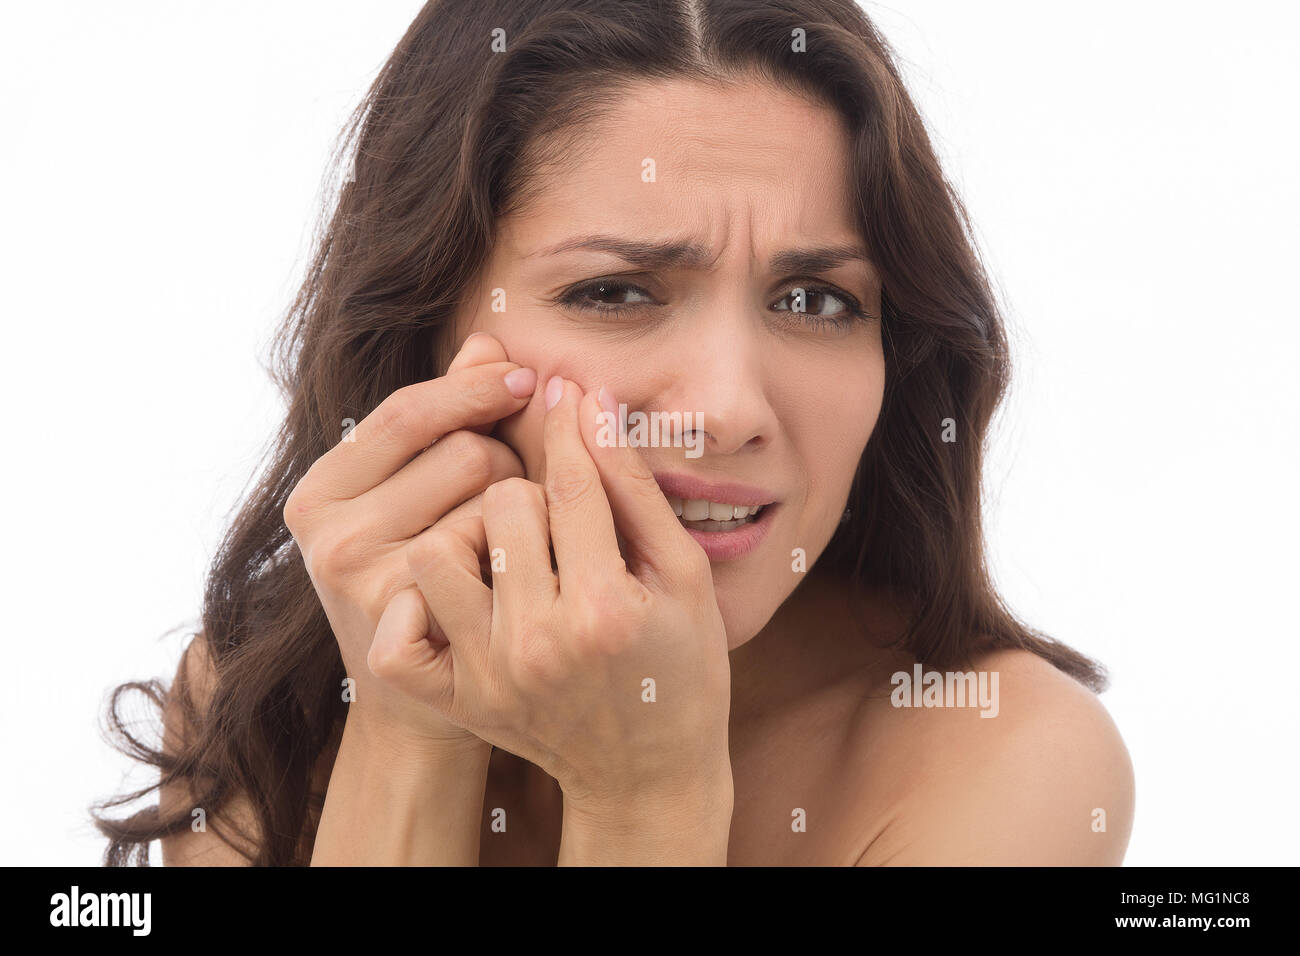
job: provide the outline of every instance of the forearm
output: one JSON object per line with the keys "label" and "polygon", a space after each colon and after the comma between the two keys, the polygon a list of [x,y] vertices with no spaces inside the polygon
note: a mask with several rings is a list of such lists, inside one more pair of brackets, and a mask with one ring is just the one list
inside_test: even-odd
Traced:
{"label": "forearm", "polygon": [[730,774],[724,777],[688,792],[659,795],[648,792],[615,800],[565,801],[558,866],[725,866],[734,798]]}
{"label": "forearm", "polygon": [[482,807],[491,746],[476,740],[443,748],[408,748],[362,721],[347,720],[326,794],[311,861],[312,866],[359,865],[402,866],[475,866],[478,862]]}

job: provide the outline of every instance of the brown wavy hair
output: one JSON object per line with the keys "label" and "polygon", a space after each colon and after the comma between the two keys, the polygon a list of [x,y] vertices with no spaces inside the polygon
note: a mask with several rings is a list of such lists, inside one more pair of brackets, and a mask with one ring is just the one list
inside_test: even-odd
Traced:
{"label": "brown wavy hair", "polygon": [[[209,571],[198,638],[215,673],[209,704],[199,712],[182,668],[170,691],[158,681],[124,683],[108,699],[108,732],[122,750],[160,770],[159,784],[97,804],[91,813],[108,842],[106,865],[148,864],[149,843],[190,826],[188,807],[165,816],[156,805],[119,820],[103,814],[181,780],[211,817],[236,794],[249,800],[259,828],[243,855],[259,865],[306,865],[323,797],[311,785],[313,768],[344,720],[342,661],[331,630],[282,515],[287,496],[309,466],[340,438],[342,419],[360,420],[395,389],[443,374],[452,354],[451,321],[487,257],[497,219],[528,203],[539,167],[563,168],[568,137],[603,114],[632,83],[669,77],[717,84],[743,77],[767,80],[840,111],[850,133],[857,223],[882,276],[886,387],[880,418],[859,465],[849,503],[851,519],[840,526],[817,565],[845,574],[855,587],[886,589],[909,609],[909,625],[899,645],[933,667],[968,658],[977,648],[1026,648],[1097,692],[1107,683],[1099,664],[1021,624],[1000,600],[986,568],[980,493],[983,440],[1009,380],[1008,348],[1001,317],[973,242],[965,208],[943,173],[887,44],[853,0],[434,0],[422,8],[341,133],[329,168],[310,267],[273,343],[273,376],[287,398],[287,416]],[[142,691],[155,707],[176,706],[189,726],[185,741],[170,754],[133,735],[119,714],[124,695]],[[958,441],[939,439],[946,418],[955,419]],[[492,50],[496,28],[504,30],[504,53]],[[794,50],[795,29],[804,30],[807,51]]]}

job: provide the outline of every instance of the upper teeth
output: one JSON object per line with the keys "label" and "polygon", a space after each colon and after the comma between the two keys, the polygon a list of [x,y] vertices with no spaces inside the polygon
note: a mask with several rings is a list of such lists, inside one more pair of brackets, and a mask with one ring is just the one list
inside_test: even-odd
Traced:
{"label": "upper teeth", "polygon": [[756,513],[762,506],[742,506],[704,500],[690,499],[668,496],[668,500],[676,515],[688,521],[700,521],[704,520],[725,521],[742,519]]}

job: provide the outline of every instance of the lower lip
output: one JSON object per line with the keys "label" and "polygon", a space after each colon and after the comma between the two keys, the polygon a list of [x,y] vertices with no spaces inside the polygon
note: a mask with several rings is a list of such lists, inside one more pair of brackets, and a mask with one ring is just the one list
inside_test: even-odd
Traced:
{"label": "lower lip", "polygon": [[771,523],[771,516],[777,506],[772,503],[763,508],[754,521],[729,531],[705,532],[683,527],[705,552],[710,561],[724,561],[741,557],[753,551],[765,536]]}

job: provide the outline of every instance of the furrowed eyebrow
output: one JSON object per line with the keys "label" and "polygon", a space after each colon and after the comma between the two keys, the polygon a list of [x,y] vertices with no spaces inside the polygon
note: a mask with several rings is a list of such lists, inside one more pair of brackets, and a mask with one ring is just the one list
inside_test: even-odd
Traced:
{"label": "furrowed eyebrow", "polygon": [[[699,268],[708,264],[712,257],[703,245],[685,241],[650,242],[600,235],[576,237],[530,254],[526,257],[549,256],[576,249],[586,249],[608,252],[635,266],[647,269],[676,268]],[[859,243],[785,250],[772,257],[771,271],[787,273],[809,273],[830,270],[847,262],[858,261],[868,264],[872,261]]]}
{"label": "furrowed eyebrow", "polygon": [[859,245],[851,244],[804,249],[785,250],[772,257],[771,267],[773,272],[788,273],[811,273],[831,270],[848,262],[859,261],[865,264],[872,263],[865,249]]}
{"label": "furrowed eyebrow", "polygon": [[655,242],[640,241],[609,236],[594,235],[573,238],[548,248],[532,253],[528,257],[554,255],[575,249],[586,249],[609,252],[634,265],[647,269],[676,267],[697,268],[707,263],[710,258],[707,249],[696,243],[675,241]]}

